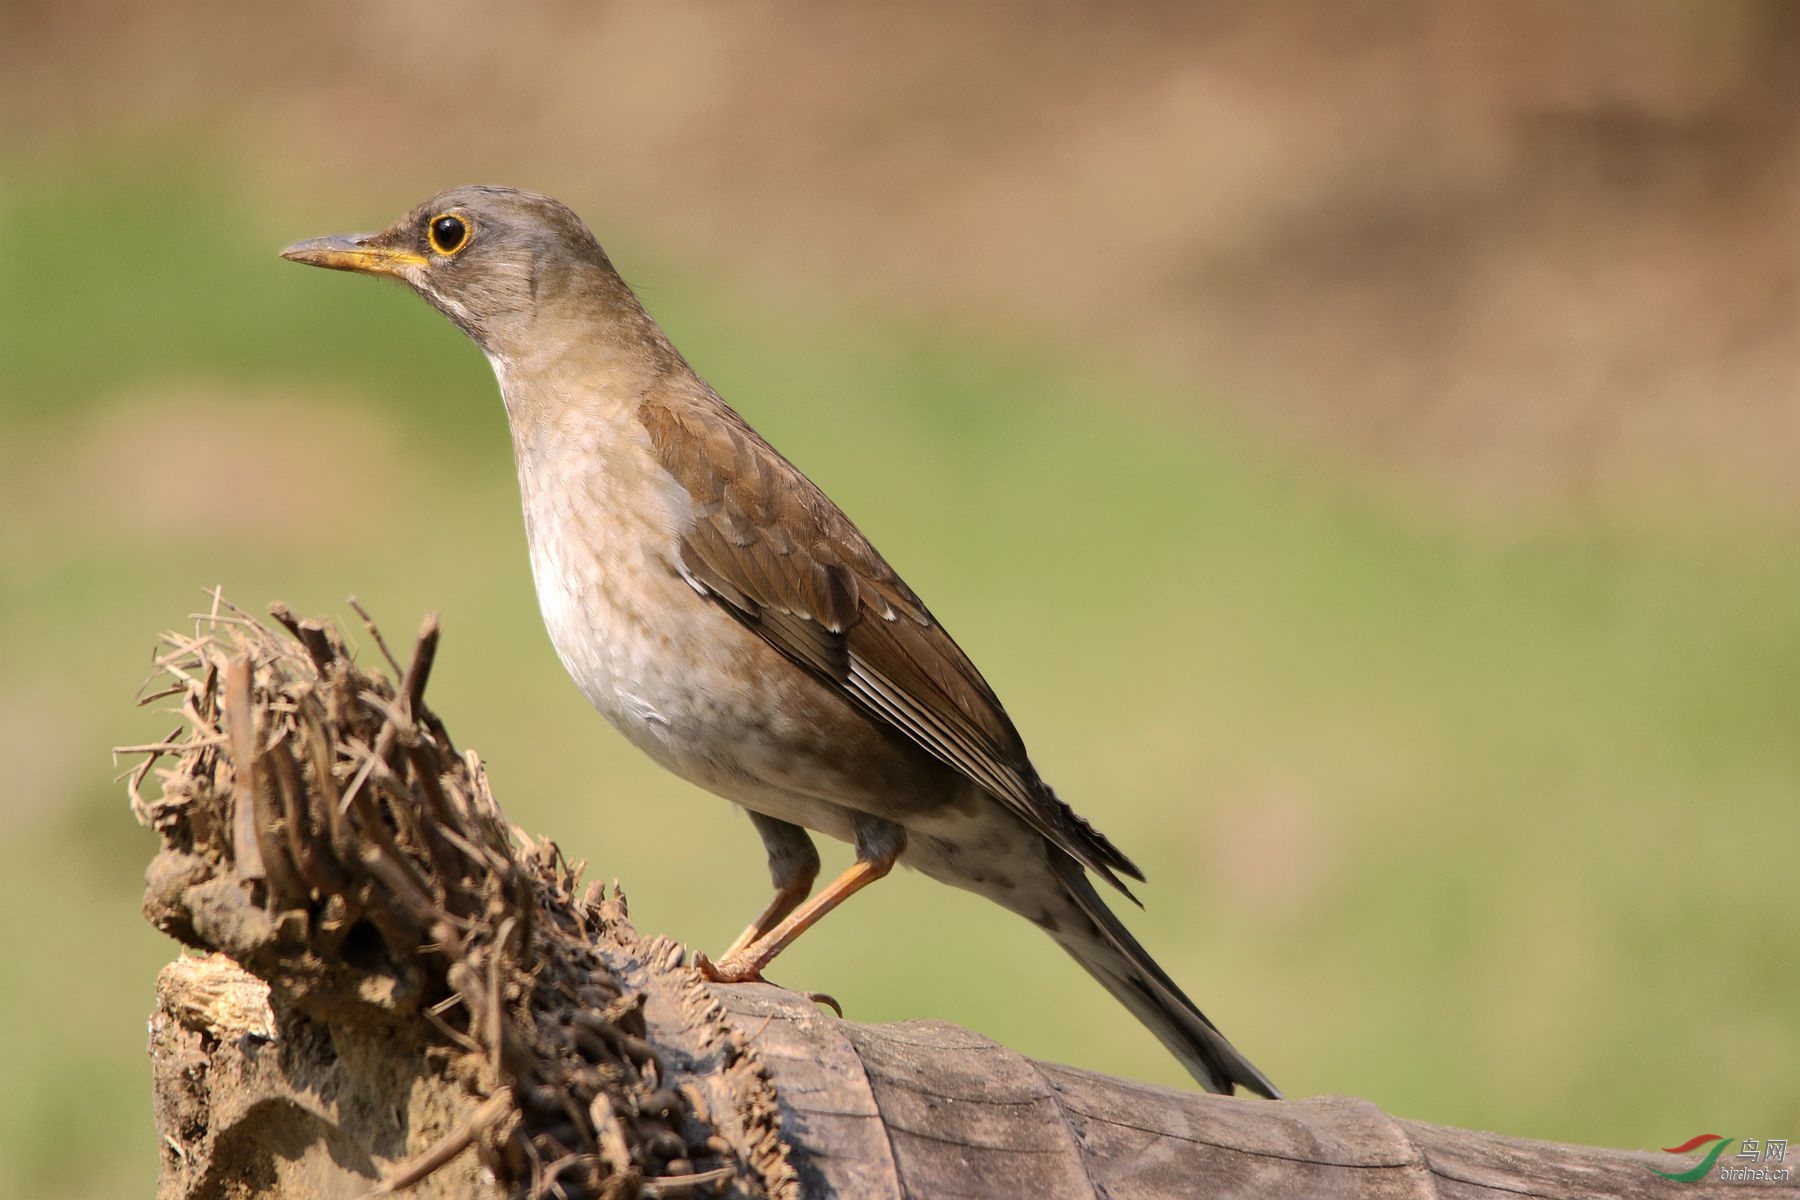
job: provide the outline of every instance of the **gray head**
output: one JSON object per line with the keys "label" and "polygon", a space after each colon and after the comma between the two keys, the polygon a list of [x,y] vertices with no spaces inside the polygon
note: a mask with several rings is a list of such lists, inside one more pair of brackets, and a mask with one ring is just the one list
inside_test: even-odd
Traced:
{"label": "gray head", "polygon": [[406,283],[453,321],[489,354],[512,355],[532,338],[541,315],[563,318],[576,310],[602,320],[642,320],[642,312],[588,228],[568,206],[544,195],[507,187],[465,186],[446,191],[419,205],[382,232],[317,238],[285,248],[283,258],[321,267],[394,277]]}

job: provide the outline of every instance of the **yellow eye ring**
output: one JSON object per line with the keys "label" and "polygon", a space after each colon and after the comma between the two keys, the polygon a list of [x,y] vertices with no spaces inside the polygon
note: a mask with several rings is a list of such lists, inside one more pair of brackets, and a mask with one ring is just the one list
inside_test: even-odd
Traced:
{"label": "yellow eye ring", "polygon": [[465,248],[472,236],[471,225],[466,219],[446,212],[433,217],[428,224],[428,239],[433,250],[443,256],[451,256]]}

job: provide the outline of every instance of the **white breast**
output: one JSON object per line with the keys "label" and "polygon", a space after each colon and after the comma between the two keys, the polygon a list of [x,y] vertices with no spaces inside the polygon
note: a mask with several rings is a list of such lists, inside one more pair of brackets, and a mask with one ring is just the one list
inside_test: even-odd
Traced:
{"label": "white breast", "polygon": [[543,618],[557,653],[579,688],[602,714],[641,747],[660,758],[686,691],[691,667],[676,636],[687,608],[676,590],[688,587],[672,569],[673,554],[688,520],[686,495],[629,431],[595,420],[519,446],[521,488],[533,573]]}
{"label": "white breast", "polygon": [[[790,667],[760,639],[703,596],[681,571],[680,544],[693,519],[690,496],[661,465],[634,410],[611,413],[567,405],[540,405],[523,412],[508,398],[533,573],[543,618],[559,658],[588,701],[632,743],[675,774],[740,804],[841,837],[852,835],[846,814],[835,805],[806,800],[807,795],[853,793],[860,784],[818,722],[820,705],[832,703],[810,678]],[[508,371],[496,362],[504,389]]]}

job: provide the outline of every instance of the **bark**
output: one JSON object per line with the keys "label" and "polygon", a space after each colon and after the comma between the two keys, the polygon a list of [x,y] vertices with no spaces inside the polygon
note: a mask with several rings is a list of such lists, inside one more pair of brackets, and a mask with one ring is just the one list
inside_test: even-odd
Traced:
{"label": "bark", "polygon": [[[1678,1197],[1690,1186],[1661,1177],[1688,1159],[1526,1141],[1396,1119],[1357,1099],[1256,1102],[1166,1090],[1027,1059],[985,1038],[940,1022],[856,1025],[774,987],[706,985],[678,945],[633,930],[621,894],[578,883],[556,848],[506,825],[475,754],[458,752],[422,697],[437,643],[432,622],[392,678],[354,663],[336,629],[275,610],[285,634],[220,603],[191,637],[174,636],[159,664],[184,721],[130,776],[135,810],[162,835],[144,908],[152,923],[203,954],[178,958],[161,973],[151,1028],[163,1200],[239,1197],[461,1196],[1016,1197],[1081,1200],[1205,1196],[1383,1197]],[[163,786],[152,798],[141,785],[155,771]]]}

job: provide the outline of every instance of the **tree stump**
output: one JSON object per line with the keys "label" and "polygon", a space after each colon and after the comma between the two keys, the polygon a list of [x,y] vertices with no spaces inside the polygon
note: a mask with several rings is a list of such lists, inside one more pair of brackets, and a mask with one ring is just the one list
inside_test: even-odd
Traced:
{"label": "tree stump", "polygon": [[146,756],[129,778],[134,808],[163,840],[148,873],[147,918],[195,951],[162,971],[151,1026],[163,1200],[263,1197],[596,1197],[669,1196],[1171,1200],[1176,1197],[1679,1197],[1681,1158],[1531,1142],[1395,1119],[1362,1100],[1252,1101],[1171,1091],[1028,1059],[971,1032],[935,1021],[869,1026],[834,1018],[806,999],[766,985],[712,986],[695,973],[682,946],[634,931],[619,889],[583,888],[557,848],[506,823],[475,753],[458,751],[423,698],[438,640],[429,619],[404,667],[368,625],[392,675],[357,664],[334,626],[273,608],[278,628],[216,600],[191,636],[169,634],[155,700],[175,700],[183,722],[163,742],[121,749]]}

